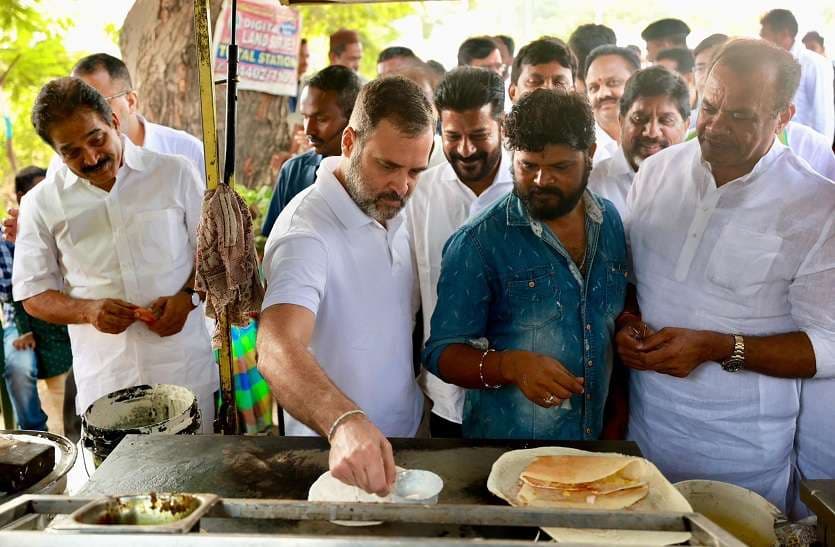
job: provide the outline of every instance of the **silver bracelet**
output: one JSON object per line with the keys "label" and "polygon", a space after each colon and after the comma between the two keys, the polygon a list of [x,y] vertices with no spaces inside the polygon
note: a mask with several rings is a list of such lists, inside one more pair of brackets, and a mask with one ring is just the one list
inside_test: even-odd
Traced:
{"label": "silver bracelet", "polygon": [[504,386],[498,385],[491,385],[487,383],[484,374],[484,364],[486,356],[491,352],[497,351],[491,347],[483,352],[479,364],[479,372],[482,388],[491,389],[498,389]]}
{"label": "silver bracelet", "polygon": [[344,421],[352,416],[357,415],[361,415],[367,417],[367,414],[362,410],[358,409],[354,409],[346,412],[339,416],[333,423],[329,430],[327,437],[328,442],[330,443],[339,425],[341,425]]}

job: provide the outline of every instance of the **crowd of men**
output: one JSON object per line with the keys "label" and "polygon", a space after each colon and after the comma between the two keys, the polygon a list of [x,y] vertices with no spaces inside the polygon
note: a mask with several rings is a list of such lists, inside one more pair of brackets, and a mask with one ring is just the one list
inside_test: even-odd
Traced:
{"label": "crowd of men", "polygon": [[[457,68],[447,72],[404,47],[387,48],[378,57],[379,77],[366,83],[355,73],[363,52],[357,33],[341,30],[331,37],[330,66],[304,81],[297,105],[310,149],[284,164],[263,224],[266,291],[258,334],[259,367],[285,414],[287,435],[322,435],[330,442],[330,472],[344,482],[384,495],[395,481],[394,453],[387,438],[416,436],[555,440],[632,439],[671,481],[700,478],[727,481],[756,491],[784,510],[803,514],[796,497],[797,479],[835,477],[835,184],[833,64],[811,47],[824,45],[816,33],[797,42],[797,21],[787,10],[772,10],[761,19],[761,40],[712,34],[690,51],[685,22],[666,18],[645,27],[646,63],[634,47],[619,47],[612,28],[582,24],[566,41],[546,35],[517,50],[510,37],[472,37],[461,43]],[[196,229],[202,196],[202,157],[189,136],[150,123],[137,113],[138,98],[123,64],[107,56],[94,56],[42,89],[32,110],[33,125],[57,155],[44,179],[22,201],[19,216],[6,221],[6,238],[16,239],[13,280],[14,298],[34,318],[70,327],[77,413],[103,394],[138,383],[178,383],[196,391],[207,431],[217,377],[193,279]],[[151,308],[156,320],[145,321],[141,308]]]}

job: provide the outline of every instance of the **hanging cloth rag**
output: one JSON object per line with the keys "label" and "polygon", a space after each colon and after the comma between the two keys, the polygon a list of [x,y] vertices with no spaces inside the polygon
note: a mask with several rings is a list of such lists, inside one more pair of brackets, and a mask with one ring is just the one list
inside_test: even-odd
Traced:
{"label": "hanging cloth rag", "polygon": [[[244,200],[228,185],[220,184],[217,189],[206,192],[203,202],[202,217],[198,228],[195,290],[205,295],[207,316],[217,320],[226,313],[229,324],[243,327],[249,325],[251,313],[258,313],[264,296],[264,290],[260,278],[252,228],[252,217]],[[220,345],[220,333],[216,325],[213,340],[215,347]]]}

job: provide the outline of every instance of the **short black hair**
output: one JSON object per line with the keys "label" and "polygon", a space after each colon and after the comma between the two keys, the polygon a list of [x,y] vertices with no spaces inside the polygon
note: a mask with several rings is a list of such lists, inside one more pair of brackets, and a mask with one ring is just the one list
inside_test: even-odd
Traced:
{"label": "short black hair", "polygon": [[694,49],[693,54],[694,58],[706,50],[725,44],[730,39],[727,35],[719,33],[715,33],[703,39]]}
{"label": "short black hair", "polygon": [[90,75],[102,70],[107,72],[111,80],[118,80],[124,82],[131,90],[133,86],[130,73],[124,62],[120,59],[106,53],[97,53],[85,57],[79,60],[73,68],[71,74],[75,76],[83,76]]}
{"label": "short black hair", "polygon": [[626,83],[623,94],[619,102],[620,114],[624,118],[638,98],[664,96],[670,99],[676,106],[683,120],[687,120],[690,115],[690,99],[688,87],[684,80],[678,75],[661,66],[654,66],[635,72]]}
{"label": "short black hair", "polygon": [[656,21],[650,24],[642,31],[641,36],[644,41],[661,40],[668,40],[678,45],[686,47],[686,39],[691,31],[687,24],[680,19],[670,18],[664,18]]}
{"label": "short black hair", "polygon": [[469,38],[462,43],[458,51],[458,66],[465,66],[470,65],[471,61],[475,59],[483,59],[490,55],[495,50],[499,48],[491,37],[482,36]]}
{"label": "short black hair", "polygon": [[610,45],[604,45],[596,48],[590,52],[586,59],[586,62],[583,68],[583,79],[585,82],[590,65],[599,57],[610,55],[615,55],[620,57],[629,65],[631,74],[641,68],[641,62],[639,57],[631,50],[627,48]]}
{"label": "short black hair", "polygon": [[809,42],[816,42],[823,48],[825,44],[823,36],[819,32],[815,31],[811,31],[806,33],[802,39],[802,42],[805,44]]}
{"label": "short black hair", "polygon": [[513,38],[509,36],[505,35],[497,35],[493,38],[500,41],[505,45],[508,50],[509,54],[513,57],[515,52],[515,42]]}
{"label": "short black hair", "polygon": [[396,58],[402,58],[417,59],[417,57],[411,49],[403,46],[394,46],[383,49],[379,54],[377,60],[377,64]]}
{"label": "short black hair", "polygon": [[568,44],[577,59],[578,67],[583,68],[587,57],[591,51],[600,46],[605,45],[616,45],[617,41],[615,32],[609,27],[604,25],[590,23],[578,26],[569,37]]}
{"label": "short black hair", "polygon": [[362,82],[356,73],[349,68],[338,65],[333,65],[323,69],[317,73],[309,80],[308,85],[316,88],[322,91],[332,91],[336,93],[338,98],[338,104],[346,119],[350,118],[358,95],[362,86]]}
{"label": "short black hair", "polygon": [[656,56],[656,62],[658,61],[667,59],[676,63],[676,71],[680,74],[687,74],[692,73],[695,65],[695,59],[693,54],[688,48],[671,48],[660,51]]}
{"label": "short black hair", "polygon": [[532,42],[521,48],[514,59],[511,71],[511,83],[517,84],[524,65],[537,65],[556,61],[565,68],[569,68],[574,79],[577,71],[577,62],[576,58],[569,48],[563,43],[554,39],[541,38]]}
{"label": "short black hair", "polygon": [[62,77],[51,81],[44,85],[39,92],[32,109],[31,118],[32,123],[37,133],[45,143],[54,146],[48,130],[55,124],[65,120],[82,110],[88,110],[99,116],[107,125],[112,126],[113,122],[113,116],[111,108],[103,96],[95,89],[77,77]]}
{"label": "short black hair", "polygon": [[575,92],[567,92],[559,90],[538,89],[523,96],[513,107],[510,113],[505,118],[503,126],[507,149],[515,151],[541,152],[547,145],[566,145],[576,150],[587,151],[595,142],[595,123],[591,107],[586,97]]}
{"label": "short black hair", "polygon": [[425,65],[436,75],[441,77],[445,76],[446,72],[447,72],[444,66],[439,62],[433,59],[429,59],[431,60],[426,61]]}
{"label": "short black hair", "polygon": [[777,32],[788,32],[791,37],[796,37],[798,30],[798,24],[797,20],[791,11],[784,9],[773,9],[761,17],[760,22],[761,26],[766,26]]}
{"label": "short black hair", "polygon": [[45,169],[35,166],[27,166],[16,173],[14,181],[15,193],[19,195],[23,195],[30,191],[35,185],[37,180],[45,178],[47,173]]}
{"label": "short black hair", "polygon": [[360,91],[349,124],[361,142],[368,138],[383,120],[387,120],[403,134],[412,137],[426,130],[433,131],[435,126],[434,111],[429,99],[416,83],[402,76],[393,75],[378,78],[364,85]]}
{"label": "short black hair", "polygon": [[491,114],[494,119],[499,119],[504,111],[505,90],[502,78],[492,71],[488,71],[472,67],[459,67],[448,73],[440,83],[435,93],[434,102],[439,115],[442,111],[447,110],[458,112],[480,109],[489,104],[491,108]]}
{"label": "short black hair", "polygon": [[775,114],[784,111],[791,103],[800,83],[801,71],[800,65],[789,52],[764,40],[739,38],[728,41],[714,56],[711,71],[718,65],[726,66],[736,73],[744,76],[761,68],[770,65],[775,71],[775,81],[774,98],[772,107]]}

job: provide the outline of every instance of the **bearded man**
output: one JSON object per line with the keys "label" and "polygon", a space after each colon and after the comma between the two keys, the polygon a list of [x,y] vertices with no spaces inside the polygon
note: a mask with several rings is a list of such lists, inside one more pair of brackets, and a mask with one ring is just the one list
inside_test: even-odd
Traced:
{"label": "bearded man", "polygon": [[609,389],[612,366],[614,320],[623,309],[627,280],[626,244],[621,220],[612,203],[598,198],[586,189],[595,147],[594,116],[583,95],[539,88],[521,98],[503,123],[506,142],[512,153],[513,192],[458,230],[445,247],[438,286],[438,300],[431,322],[431,334],[422,357],[426,368],[446,382],[467,388],[462,425],[464,437],[578,440],[599,439],[603,426],[603,411]]}

